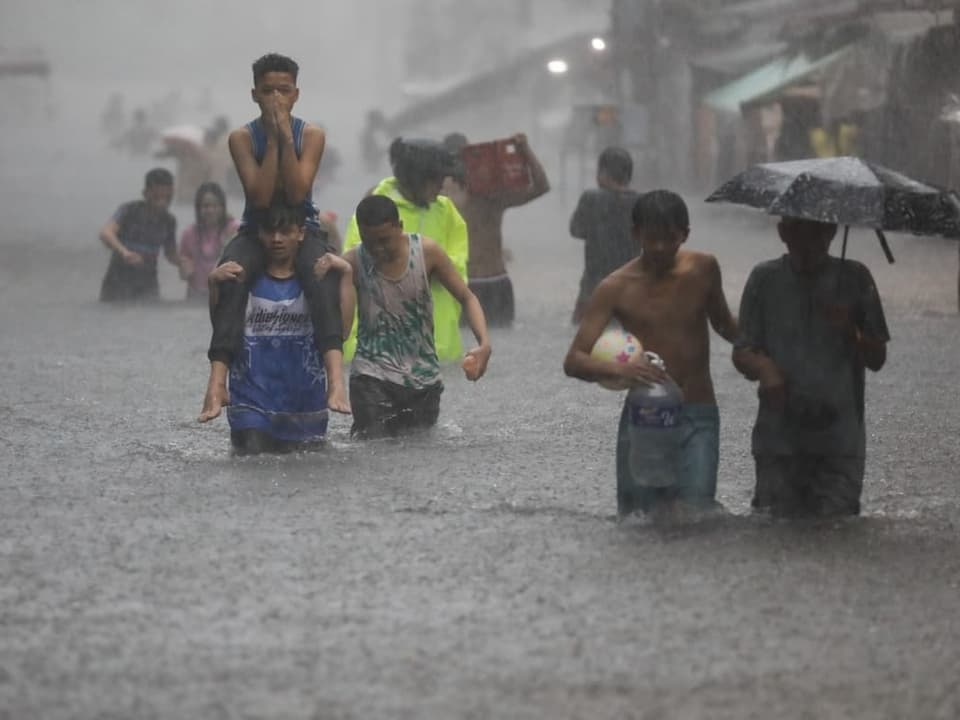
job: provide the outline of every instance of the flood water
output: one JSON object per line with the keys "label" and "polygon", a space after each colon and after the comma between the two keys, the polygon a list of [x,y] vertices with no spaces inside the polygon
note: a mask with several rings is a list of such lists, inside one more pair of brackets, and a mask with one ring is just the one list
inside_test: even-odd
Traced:
{"label": "flood water", "polygon": [[[170,266],[161,268],[162,304],[114,309],[95,302],[108,257],[95,235],[115,206],[138,195],[145,163],[110,156],[95,139],[79,146],[62,139],[70,120],[9,122],[0,135],[0,192],[3,198],[0,278],[0,718],[31,718],[955,718],[960,712],[960,564],[956,370],[960,347],[956,296],[957,246],[944,240],[891,237],[898,264],[888,267],[869,233],[853,234],[849,253],[874,269],[893,337],[886,369],[867,379],[869,444],[863,518],[823,523],[774,522],[748,513],[753,474],[748,438],[756,406],[755,389],[731,368],[728,345],[715,337],[712,361],[722,419],[719,497],[731,514],[705,523],[670,529],[615,523],[614,440],[621,395],[563,377],[561,362],[573,332],[568,322],[581,267],[580,247],[565,231],[574,200],[554,194],[507,216],[506,231],[519,310],[515,329],[494,332],[490,374],[474,386],[449,369],[438,428],[403,441],[353,442],[346,418],[334,417],[327,450],[302,456],[231,458],[225,421],[196,425],[206,378],[207,313],[180,300],[185,290]],[[753,264],[783,251],[769,221],[749,211],[708,207],[691,194],[692,247],[718,254],[732,307]],[[360,197],[370,179],[347,173],[339,197]],[[176,207],[183,228],[192,209]]]}

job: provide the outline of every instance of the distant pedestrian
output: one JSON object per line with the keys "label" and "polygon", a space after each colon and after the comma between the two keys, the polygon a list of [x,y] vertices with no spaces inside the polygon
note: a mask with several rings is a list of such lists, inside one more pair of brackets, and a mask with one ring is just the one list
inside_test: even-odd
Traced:
{"label": "distant pedestrian", "polygon": [[584,267],[572,317],[574,325],[579,323],[591,294],[604,278],[637,256],[639,248],[632,232],[631,214],[639,194],[630,188],[633,170],[633,163],[630,154],[622,148],[608,147],[599,155],[596,178],[597,188],[588,190],[583,193],[571,218],[569,227],[571,236],[584,240]]}
{"label": "distant pedestrian", "polygon": [[171,264],[180,265],[176,250],[176,220],[169,211],[174,189],[173,176],[164,168],[155,168],[146,173],[142,199],[123,204],[101,230],[99,236],[104,245],[112,251],[111,259],[101,285],[100,300],[106,302],[155,299],[159,297],[158,270],[157,263],[161,251]]}

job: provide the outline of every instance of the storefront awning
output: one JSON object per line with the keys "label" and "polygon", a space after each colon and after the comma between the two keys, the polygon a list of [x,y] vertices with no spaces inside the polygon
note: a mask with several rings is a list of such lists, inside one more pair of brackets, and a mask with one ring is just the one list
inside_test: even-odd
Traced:
{"label": "storefront awning", "polygon": [[817,59],[811,59],[803,54],[778,58],[715,90],[707,95],[703,102],[708,106],[718,111],[739,114],[743,106],[759,104],[774,100],[784,90],[803,81],[812,79],[816,74],[841,60],[851,50],[849,46]]}

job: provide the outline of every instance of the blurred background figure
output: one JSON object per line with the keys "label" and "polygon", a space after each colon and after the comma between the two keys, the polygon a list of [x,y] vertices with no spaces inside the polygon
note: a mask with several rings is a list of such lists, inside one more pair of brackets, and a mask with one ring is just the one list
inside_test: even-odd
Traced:
{"label": "blurred background figure", "polygon": [[227,195],[239,198],[243,198],[243,191],[231,157],[228,145],[228,138],[230,126],[229,119],[224,115],[218,115],[204,133],[204,147],[207,156],[208,170],[206,181],[218,183]]}
{"label": "blurred background figure", "polygon": [[115,148],[135,156],[146,156],[159,136],[158,132],[148,118],[146,111],[142,108],[138,108],[133,113],[130,125],[118,135],[111,145]]}
{"label": "blurred background figure", "polygon": [[112,145],[114,141],[122,135],[124,131],[126,119],[126,114],[124,104],[124,98],[122,93],[114,92],[109,97],[101,115],[100,128],[104,135],[108,138],[108,142]]}
{"label": "blurred background figure", "polygon": [[227,200],[223,189],[217,182],[205,182],[198,187],[195,197],[195,222],[182,233],[179,249],[179,265],[181,278],[187,282],[187,300],[207,300],[209,294],[207,278],[216,265],[225,244],[237,231],[239,224],[227,211]]}
{"label": "blurred background figure", "polygon": [[633,160],[624,148],[608,147],[598,157],[596,180],[597,187],[583,192],[569,223],[570,236],[584,241],[584,268],[572,317],[573,324],[579,324],[588,300],[596,287],[605,277],[637,256],[641,250],[632,233],[632,210],[639,196],[630,186],[633,173]]}
{"label": "blurred background figure", "polygon": [[469,239],[469,288],[478,297],[490,327],[511,327],[515,316],[515,305],[512,281],[507,273],[502,230],[504,214],[507,209],[524,205],[548,192],[550,187],[546,173],[538,158],[530,147],[525,134],[519,133],[500,144],[510,149],[523,163],[524,182],[508,187],[499,182],[495,188],[485,190],[471,184],[468,169],[464,166],[461,154],[469,145],[466,137],[461,133],[452,133],[444,139],[444,145],[458,161],[455,174],[445,180],[444,191],[454,202],[467,224]]}
{"label": "blurred background figure", "polygon": [[209,154],[204,143],[206,134],[202,126],[183,124],[167,128],[161,133],[160,138],[163,147],[153,155],[159,159],[174,159],[176,166],[175,176],[176,184],[174,202],[180,204],[191,203],[199,186],[210,178],[210,169]]}
{"label": "blurred background figure", "polygon": [[141,199],[122,204],[100,231],[100,240],[112,252],[107,271],[102,281],[100,297],[101,302],[152,300],[159,298],[158,259],[161,251],[172,265],[179,265],[176,250],[176,220],[169,210],[173,192],[174,178],[165,168],[153,168],[146,174]]}
{"label": "blurred background figure", "polygon": [[366,114],[366,123],[361,133],[360,140],[361,154],[366,172],[374,173],[381,169],[383,162],[392,139],[386,119],[382,111],[378,109],[373,109]]}

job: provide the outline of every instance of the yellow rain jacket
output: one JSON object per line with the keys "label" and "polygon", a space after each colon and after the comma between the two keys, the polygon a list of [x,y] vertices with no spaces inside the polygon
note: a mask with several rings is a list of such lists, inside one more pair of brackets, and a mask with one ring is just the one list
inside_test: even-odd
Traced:
{"label": "yellow rain jacket", "polygon": [[[448,254],[461,277],[467,283],[468,235],[466,224],[453,202],[445,196],[440,196],[427,208],[417,206],[401,195],[395,178],[391,177],[384,180],[374,189],[372,194],[390,197],[397,205],[404,230],[408,233],[418,233],[437,242]],[[435,340],[438,357],[441,362],[460,361],[463,352],[459,328],[461,307],[457,300],[440,284],[434,280],[432,286]],[[355,214],[348,224],[344,239],[344,252],[361,243]],[[351,336],[343,345],[344,360],[352,360],[356,346],[357,320],[355,315]]]}

